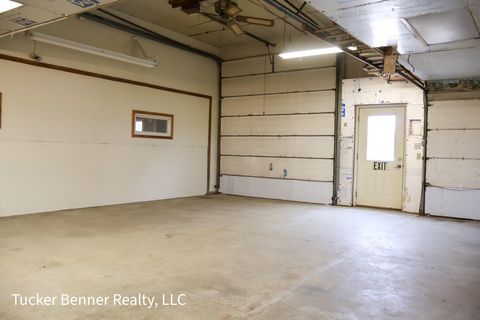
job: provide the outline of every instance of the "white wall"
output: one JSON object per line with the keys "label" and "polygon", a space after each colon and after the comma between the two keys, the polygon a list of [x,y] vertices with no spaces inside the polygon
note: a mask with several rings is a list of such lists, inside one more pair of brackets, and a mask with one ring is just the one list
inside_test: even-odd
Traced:
{"label": "white wall", "polygon": [[[3,111],[0,137],[0,216],[159,199],[205,194],[207,190],[208,99],[126,84],[7,61],[0,60],[0,90],[3,94]],[[159,68],[153,70],[38,43],[36,51],[45,62],[213,96],[212,139],[210,190],[214,190],[216,166],[217,90],[217,67],[214,61],[156,43],[140,39],[147,53],[158,58]],[[130,35],[107,27],[74,18],[61,23],[52,25],[39,31],[128,54],[132,44]],[[175,115],[174,140],[131,138],[131,109],[170,113]],[[0,53],[26,58],[33,46],[32,42],[20,35],[12,39],[0,39]]]}
{"label": "white wall", "polygon": [[480,220],[480,99],[456,100],[434,100],[435,96],[431,96],[432,100],[429,107],[428,123],[427,166],[426,213],[434,215],[474,219]]}
{"label": "white wall", "polygon": [[[422,180],[422,160],[423,148],[422,144],[423,118],[423,91],[406,81],[398,81],[387,83],[383,78],[369,78],[347,79],[343,81],[342,94],[342,102],[345,106],[345,117],[342,117],[340,135],[340,161],[339,184],[339,204],[349,206],[353,204],[354,177],[355,118],[355,106],[370,104],[407,104],[406,108],[405,139],[405,169],[403,197],[403,211],[412,212],[419,212],[421,198]],[[410,120],[420,120],[420,125],[410,132]]]}
{"label": "white wall", "polygon": [[299,59],[283,60],[276,56],[274,73],[266,56],[236,59],[223,63],[222,75],[221,166],[221,193],[319,203],[332,203],[333,183],[334,117],[336,76],[335,55]]}

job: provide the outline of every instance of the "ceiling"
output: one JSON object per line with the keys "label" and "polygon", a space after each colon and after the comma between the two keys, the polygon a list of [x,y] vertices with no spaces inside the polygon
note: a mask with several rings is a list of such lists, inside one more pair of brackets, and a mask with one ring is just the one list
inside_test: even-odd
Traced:
{"label": "ceiling", "polygon": [[443,79],[480,76],[480,36],[479,32],[480,24],[480,0],[345,0],[341,1],[327,0],[311,0],[311,5],[341,26],[353,36],[372,47],[394,46],[401,55],[399,60],[406,67],[413,71],[424,80]]}
{"label": "ceiling", "polygon": [[[175,31],[192,37],[198,40],[217,47],[221,47],[251,43],[257,41],[252,38],[245,35],[237,36],[226,27],[199,14],[188,14],[182,11],[178,8],[173,9],[167,0],[126,0],[112,6],[115,9],[149,22]],[[263,2],[258,0],[235,0],[243,11],[241,14],[251,16],[270,19],[274,19],[276,24],[272,27],[266,27],[251,25],[240,23],[244,30],[270,42],[274,43],[279,39],[286,37],[296,37],[305,33],[301,31],[301,26],[296,22],[282,15],[277,11]],[[202,11],[214,13],[214,0],[207,0],[202,3]],[[269,13],[269,10],[276,14]]]}
{"label": "ceiling", "polygon": [[[317,23],[319,28],[329,28],[335,23],[352,36],[372,48],[391,46],[398,50],[400,63],[424,80],[452,79],[480,76],[480,18],[480,0],[310,0],[303,10]],[[244,35],[237,36],[227,27],[199,14],[187,14],[178,8],[173,9],[167,0],[50,0],[46,1],[34,0],[15,0],[25,5],[19,8],[0,14],[0,36],[9,34],[59,20],[71,15],[94,9],[100,6],[105,6],[185,35],[207,44],[220,48],[257,42],[252,36]],[[249,33],[272,43],[293,39],[305,34],[304,25],[282,13],[262,0],[235,0],[243,10],[242,15],[273,19],[276,24],[272,27],[265,27],[241,23],[242,28]],[[215,0],[206,0],[201,2],[203,11],[213,13]],[[288,1],[299,8],[304,0],[276,0],[288,6]]]}
{"label": "ceiling", "polygon": [[[424,80],[432,80],[480,76],[480,41],[479,26],[480,0],[310,0],[304,10],[321,25],[328,25],[335,22],[354,37],[373,48],[392,46],[398,50],[400,63]],[[251,43],[256,40],[244,35],[236,36],[227,28],[198,14],[189,15],[178,9],[172,9],[167,0],[126,0],[111,7],[152,23],[171,29],[217,47],[221,47]],[[241,25],[245,30],[271,42],[302,35],[301,24],[289,18],[261,0],[236,0],[245,15],[275,19],[275,26],[271,28],[248,25]],[[213,12],[213,0],[205,0],[202,6],[202,10]],[[289,0],[298,6],[304,1],[298,0]]]}

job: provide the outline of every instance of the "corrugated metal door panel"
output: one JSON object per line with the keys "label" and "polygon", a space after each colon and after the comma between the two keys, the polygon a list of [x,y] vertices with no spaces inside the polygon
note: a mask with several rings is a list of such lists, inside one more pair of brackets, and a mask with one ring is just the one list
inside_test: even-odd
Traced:
{"label": "corrugated metal door panel", "polygon": [[452,131],[430,131],[428,135],[428,157],[449,158],[476,158],[480,159],[480,130]]}
{"label": "corrugated metal door panel", "polygon": [[238,78],[228,78],[222,80],[222,96],[226,97],[231,96],[235,96],[261,94],[284,93],[301,91],[328,90],[335,88],[336,75],[334,67],[322,69],[306,70],[284,73],[276,73],[264,75],[249,76]]}
{"label": "corrugated metal door panel", "polygon": [[427,163],[427,182],[432,185],[441,187],[452,188],[480,188],[480,168],[478,160],[458,160],[430,159]]}
{"label": "corrugated metal door panel", "polygon": [[268,75],[265,89],[267,93],[315,90],[335,89],[336,74],[334,67],[330,68],[312,70],[300,71],[288,73],[280,73]]}
{"label": "corrugated metal door panel", "polygon": [[431,187],[427,187],[426,192],[426,212],[433,215],[453,217],[480,220],[480,212],[478,209],[480,206],[480,190],[454,190]]}
{"label": "corrugated metal door panel", "polygon": [[333,160],[301,159],[271,158],[243,157],[221,157],[221,174],[260,177],[278,178],[321,181],[331,181],[333,178]]}
{"label": "corrugated metal door panel", "polygon": [[222,121],[222,135],[333,135],[334,131],[334,114],[321,114],[319,115],[308,115],[257,117],[223,118]]}
{"label": "corrugated metal door panel", "polygon": [[480,128],[480,100],[460,100],[458,101],[435,101],[429,109],[428,128],[431,129],[448,129],[471,128]]}
{"label": "corrugated metal door panel", "polygon": [[332,203],[333,184],[329,182],[303,181],[279,179],[274,179],[250,177],[232,176],[225,175],[221,177],[221,187],[220,191],[223,193],[246,196],[267,198],[288,200],[328,204]]}
{"label": "corrugated metal door panel", "polygon": [[222,104],[222,116],[245,115],[280,114],[304,113],[323,112],[333,112],[335,107],[335,92],[333,91],[327,91],[303,93],[296,93],[275,95],[263,96],[257,96],[230,98],[223,99]]}
{"label": "corrugated metal door panel", "polygon": [[262,156],[305,157],[328,158],[333,158],[333,151],[334,137],[223,137],[221,143],[221,151],[223,155],[246,155],[251,156],[253,155]]}
{"label": "corrugated metal door panel", "polygon": [[[230,77],[247,75],[251,74],[268,73],[272,71],[271,65],[267,56],[263,56],[259,57],[255,57],[246,59],[224,62],[222,66],[222,77]],[[322,55],[324,56],[310,57],[307,59],[296,59],[292,60],[276,59],[275,62],[275,71],[280,72],[303,69],[320,68],[332,66],[335,66],[335,55]]]}

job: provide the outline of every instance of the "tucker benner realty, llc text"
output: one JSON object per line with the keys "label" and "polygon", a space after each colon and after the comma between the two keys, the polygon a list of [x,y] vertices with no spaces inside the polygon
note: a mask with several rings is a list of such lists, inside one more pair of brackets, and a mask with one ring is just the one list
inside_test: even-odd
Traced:
{"label": "tucker benner realty, llc text", "polygon": [[17,306],[99,306],[108,306],[121,307],[130,306],[135,307],[139,306],[149,309],[165,306],[182,306],[186,305],[186,294],[162,294],[161,297],[150,296],[143,293],[139,293],[135,295],[125,295],[117,293],[106,296],[77,296],[64,293],[57,295],[51,296],[36,294],[31,296],[14,293],[12,295],[14,305]]}

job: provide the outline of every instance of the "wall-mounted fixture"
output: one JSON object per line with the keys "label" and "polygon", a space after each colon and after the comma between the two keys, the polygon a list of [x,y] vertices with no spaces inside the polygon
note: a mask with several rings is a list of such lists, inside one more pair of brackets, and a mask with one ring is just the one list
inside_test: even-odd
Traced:
{"label": "wall-mounted fixture", "polygon": [[30,32],[29,35],[30,39],[36,41],[53,45],[82,52],[91,54],[115,60],[150,68],[154,68],[157,66],[157,62],[153,60],[143,59],[128,55],[104,49],[95,47],[88,45],[52,36],[35,32]]}
{"label": "wall-mounted fixture", "polygon": [[313,56],[329,54],[344,52],[342,50],[336,47],[331,47],[327,48],[323,48],[306,50],[287,52],[285,52],[278,55],[283,59],[291,59],[296,58]]}
{"label": "wall-mounted fixture", "polygon": [[24,5],[15,1],[7,0],[1,0],[0,3],[0,14],[14,9],[20,7]]}

